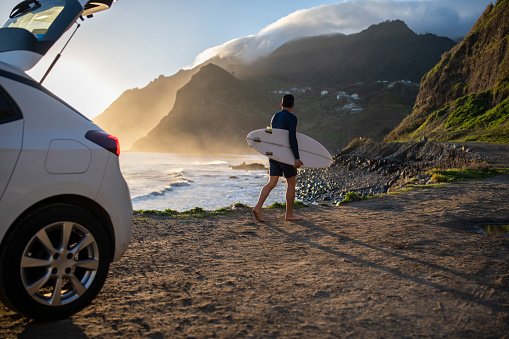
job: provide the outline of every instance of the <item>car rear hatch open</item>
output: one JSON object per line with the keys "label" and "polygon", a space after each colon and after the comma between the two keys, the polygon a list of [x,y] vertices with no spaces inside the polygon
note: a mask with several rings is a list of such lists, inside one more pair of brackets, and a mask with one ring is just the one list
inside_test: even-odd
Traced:
{"label": "car rear hatch open", "polygon": [[37,63],[66,31],[81,17],[89,17],[94,13],[110,8],[113,0],[26,0],[18,4],[11,12],[8,20],[0,30],[0,61],[25,71],[34,67]]}

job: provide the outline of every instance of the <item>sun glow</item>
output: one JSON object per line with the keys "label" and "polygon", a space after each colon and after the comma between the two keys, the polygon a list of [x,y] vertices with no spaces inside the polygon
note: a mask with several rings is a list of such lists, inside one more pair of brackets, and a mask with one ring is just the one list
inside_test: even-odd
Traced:
{"label": "sun glow", "polygon": [[[84,66],[83,63],[66,58],[61,58],[48,76],[44,83],[47,88],[90,119],[103,112],[124,90],[109,81],[108,78],[100,74],[89,65]],[[38,81],[45,71],[41,66],[28,73]]]}

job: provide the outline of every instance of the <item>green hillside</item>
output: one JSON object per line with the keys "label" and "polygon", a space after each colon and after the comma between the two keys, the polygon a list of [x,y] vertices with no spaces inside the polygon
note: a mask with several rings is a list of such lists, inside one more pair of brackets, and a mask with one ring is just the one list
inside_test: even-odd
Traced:
{"label": "green hillside", "polygon": [[413,112],[395,129],[386,137],[386,141],[405,140],[418,140],[425,136],[430,139],[441,141],[469,141],[509,143],[509,0],[500,0],[495,4],[488,7],[462,42],[443,55],[441,61],[423,77],[419,94]]}

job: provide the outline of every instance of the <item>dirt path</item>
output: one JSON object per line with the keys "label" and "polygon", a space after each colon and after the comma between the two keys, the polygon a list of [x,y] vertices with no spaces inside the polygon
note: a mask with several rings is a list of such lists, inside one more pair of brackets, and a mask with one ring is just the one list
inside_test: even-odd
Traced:
{"label": "dirt path", "polygon": [[251,337],[272,338],[401,338],[406,337],[483,338],[509,338],[509,239],[477,233],[474,225],[486,222],[509,222],[509,174],[481,181],[453,184],[438,189],[425,189],[333,207],[315,206],[298,210],[306,221],[288,222],[281,219],[282,210],[263,211],[268,223],[255,223],[249,210],[240,210],[226,216],[207,219],[182,221],[159,217],[136,216],[133,241],[122,260],[112,265],[111,272],[101,293],[91,306],[69,319],[51,323],[37,323],[20,317],[0,305],[0,337],[39,338],[59,337],[80,338],[140,337],[159,338]]}

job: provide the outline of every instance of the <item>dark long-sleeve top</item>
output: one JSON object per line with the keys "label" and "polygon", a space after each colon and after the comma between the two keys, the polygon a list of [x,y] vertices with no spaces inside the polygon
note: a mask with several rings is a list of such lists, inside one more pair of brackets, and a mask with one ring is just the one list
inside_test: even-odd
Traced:
{"label": "dark long-sleeve top", "polygon": [[289,140],[290,146],[294,155],[295,159],[300,159],[298,148],[298,144],[296,136],[297,118],[294,114],[286,110],[282,110],[274,115],[272,118],[271,123],[272,128],[288,130],[289,132]]}

